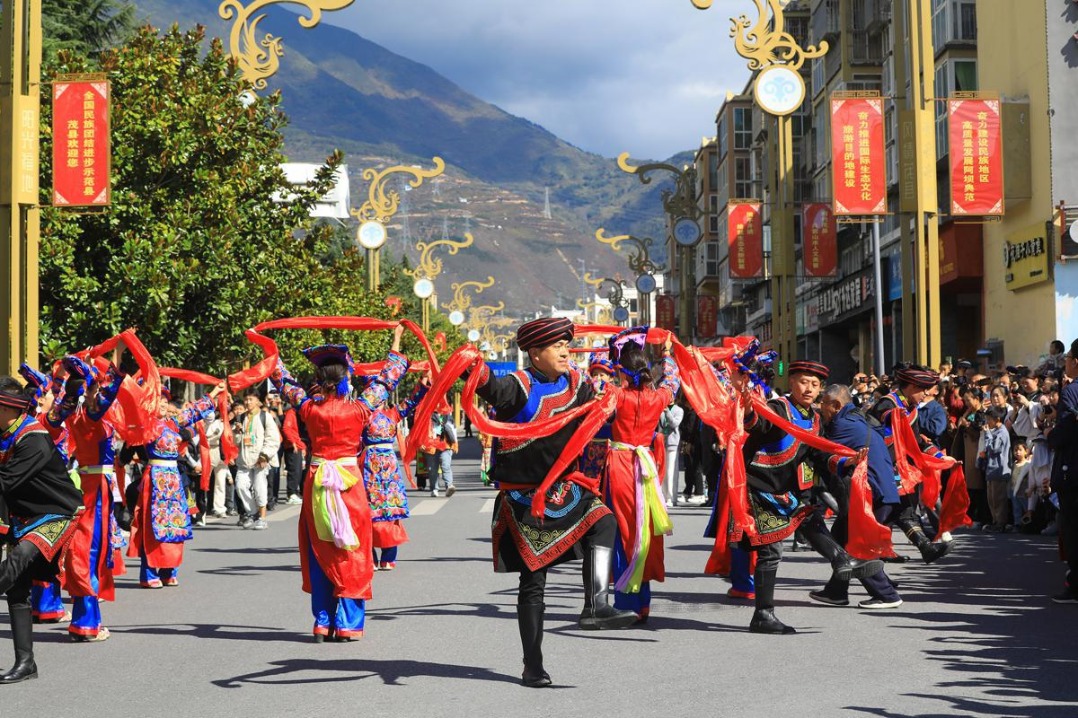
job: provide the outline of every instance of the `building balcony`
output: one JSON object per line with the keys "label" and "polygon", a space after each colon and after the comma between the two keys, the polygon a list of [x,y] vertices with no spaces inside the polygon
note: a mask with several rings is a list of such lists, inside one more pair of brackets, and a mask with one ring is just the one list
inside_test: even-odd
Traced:
{"label": "building balcony", "polygon": [[838,38],[841,31],[840,14],[840,5],[839,0],[823,0],[812,13],[811,22],[811,29],[812,43],[817,45],[824,40],[831,42]]}
{"label": "building balcony", "polygon": [[750,302],[745,309],[746,313],[745,320],[745,325],[752,325],[772,314],[772,298],[766,298],[761,301],[755,302]]}
{"label": "building balcony", "polygon": [[866,4],[866,29],[870,34],[875,35],[882,34],[890,24],[892,20],[892,0],[865,0]]}

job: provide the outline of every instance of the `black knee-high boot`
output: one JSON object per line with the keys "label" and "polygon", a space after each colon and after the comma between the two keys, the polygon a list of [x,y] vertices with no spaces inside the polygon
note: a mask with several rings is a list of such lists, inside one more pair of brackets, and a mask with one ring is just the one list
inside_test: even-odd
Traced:
{"label": "black knee-high boot", "polygon": [[950,542],[932,542],[926,535],[916,519],[908,516],[902,516],[894,522],[903,532],[907,538],[920,552],[925,563],[930,564],[946,555],[950,552],[951,546]]}
{"label": "black knee-high boot", "polygon": [[34,658],[33,649],[33,635],[32,610],[30,605],[24,603],[14,604],[9,601],[8,608],[15,652],[15,664],[12,669],[0,675],[0,685],[20,682],[29,679],[37,679],[38,671]]}
{"label": "black knee-high boot", "polygon": [[522,685],[529,687],[545,687],[552,684],[551,678],[543,666],[542,643],[543,639],[545,604],[518,604],[518,624],[523,652],[524,670],[522,676]]}
{"label": "black knee-high boot", "polygon": [[777,551],[771,552],[759,551],[757,566],[754,576],[756,597],[755,602],[755,611],[750,623],[749,631],[756,633],[779,635],[785,635],[797,633],[795,629],[782,623],[774,614],[774,594],[775,590],[779,555]]}
{"label": "black knee-high boot", "polygon": [[579,627],[586,630],[620,629],[628,627],[637,622],[639,618],[635,612],[616,609],[609,602],[613,554],[613,549],[603,546],[593,546],[585,550],[583,573],[585,593],[585,605],[579,619]]}

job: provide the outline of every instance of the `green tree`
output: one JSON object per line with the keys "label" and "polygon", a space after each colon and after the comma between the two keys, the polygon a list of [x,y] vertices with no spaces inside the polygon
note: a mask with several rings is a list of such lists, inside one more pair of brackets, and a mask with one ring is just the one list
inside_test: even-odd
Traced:
{"label": "green tree", "polygon": [[105,50],[125,41],[134,32],[135,20],[134,7],[131,3],[114,0],[42,0],[43,54],[45,65],[51,65],[62,50],[81,55],[95,57]]}

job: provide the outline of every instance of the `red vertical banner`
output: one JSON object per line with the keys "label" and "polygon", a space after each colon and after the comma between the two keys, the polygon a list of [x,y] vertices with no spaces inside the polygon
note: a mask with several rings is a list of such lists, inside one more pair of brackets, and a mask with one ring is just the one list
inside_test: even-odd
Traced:
{"label": "red vertical banner", "polygon": [[729,266],[731,278],[744,279],[762,277],[764,265],[763,258],[763,230],[760,203],[739,202],[729,204],[727,212],[729,252]]}
{"label": "red vertical banner", "polygon": [[820,203],[811,203],[803,208],[802,226],[804,274],[810,277],[834,277],[837,270],[837,243],[836,224],[830,204]]}
{"label": "red vertical banner", "polygon": [[696,334],[697,338],[704,339],[714,338],[717,334],[717,296],[701,295],[697,299],[697,321]]}
{"label": "red vertical banner", "polygon": [[1004,190],[1002,149],[1001,109],[999,100],[951,99],[948,103],[951,175],[951,215],[1001,216],[1004,212]]}
{"label": "red vertical banner", "polygon": [[670,330],[676,329],[675,303],[675,298],[671,295],[667,295],[663,294],[656,297],[656,325],[660,328]]}
{"label": "red vertical banner", "polygon": [[887,213],[886,164],[884,130],[883,99],[877,98],[837,98],[831,100],[833,195],[833,211],[835,215],[850,216],[881,215]]}
{"label": "red vertical banner", "polygon": [[109,119],[110,85],[106,79],[66,82],[61,76],[53,85],[53,204],[58,207],[105,206],[110,203],[110,132]]}

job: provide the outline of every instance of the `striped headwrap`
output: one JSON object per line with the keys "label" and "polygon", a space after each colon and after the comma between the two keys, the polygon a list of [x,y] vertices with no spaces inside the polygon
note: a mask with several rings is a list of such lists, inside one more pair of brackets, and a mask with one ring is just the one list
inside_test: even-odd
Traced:
{"label": "striped headwrap", "polygon": [[30,395],[24,391],[15,392],[8,390],[0,390],[0,406],[6,407],[27,412],[31,411],[35,403],[35,399]]}
{"label": "striped headwrap", "polygon": [[542,348],[556,343],[560,341],[571,341],[575,334],[573,322],[566,318],[545,317],[528,322],[520,326],[517,332],[517,343],[520,349],[526,351],[533,348]]}
{"label": "striped headwrap", "polygon": [[821,363],[805,360],[797,360],[790,363],[788,372],[791,376],[796,374],[803,373],[809,374],[817,377],[822,381],[827,381],[829,377],[829,368]]}
{"label": "striped headwrap", "polygon": [[894,375],[896,380],[899,385],[911,385],[920,389],[928,389],[936,385],[939,380],[939,375],[935,372],[921,366],[912,365],[912,366],[896,369]]}

